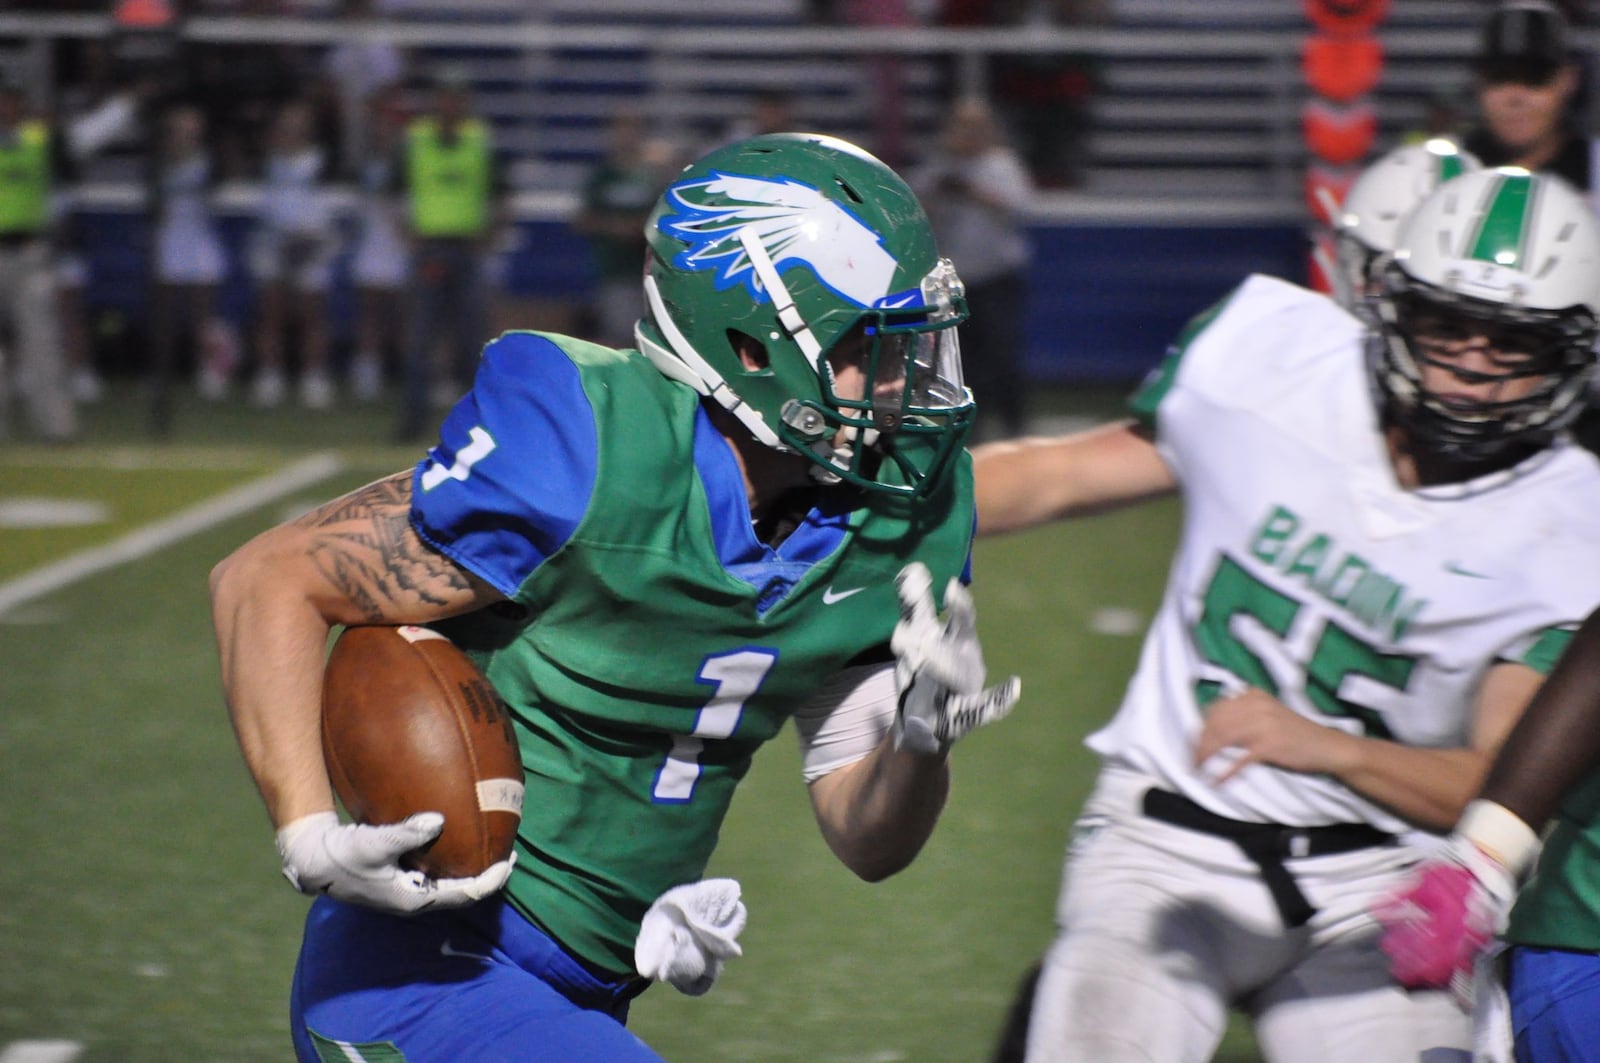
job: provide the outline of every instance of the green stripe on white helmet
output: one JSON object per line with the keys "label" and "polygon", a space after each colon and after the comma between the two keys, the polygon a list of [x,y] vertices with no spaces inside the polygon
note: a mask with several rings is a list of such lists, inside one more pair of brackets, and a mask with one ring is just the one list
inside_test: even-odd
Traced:
{"label": "green stripe on white helmet", "polygon": [[1529,173],[1497,171],[1485,192],[1487,200],[1478,215],[1476,230],[1468,236],[1464,257],[1501,266],[1524,269],[1538,189]]}
{"label": "green stripe on white helmet", "polygon": [[1563,310],[1580,306],[1600,314],[1600,225],[1585,198],[1558,178],[1509,166],[1468,173],[1447,183],[1415,209],[1398,233],[1394,255],[1397,265],[1414,280],[1486,301],[1542,310]]}
{"label": "green stripe on white helmet", "polygon": [[1348,309],[1356,309],[1371,288],[1371,269],[1378,257],[1393,250],[1401,225],[1416,206],[1444,181],[1482,168],[1477,158],[1446,138],[1432,138],[1426,141],[1394,148],[1364,169],[1349,189],[1338,211],[1333,214],[1339,268],[1333,275],[1336,299]]}

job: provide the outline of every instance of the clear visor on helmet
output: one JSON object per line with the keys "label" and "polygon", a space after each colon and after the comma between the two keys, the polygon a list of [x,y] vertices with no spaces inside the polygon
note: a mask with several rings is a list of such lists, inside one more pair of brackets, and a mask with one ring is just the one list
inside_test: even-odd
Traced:
{"label": "clear visor on helmet", "polygon": [[843,424],[889,432],[932,422],[943,422],[951,413],[968,409],[973,401],[963,381],[957,326],[967,315],[962,285],[947,259],[942,261],[924,280],[917,299],[891,298],[870,312],[827,353],[830,399]]}
{"label": "clear visor on helmet", "polygon": [[818,463],[814,474],[824,482],[844,481],[860,487],[915,498],[925,495],[947,479],[973,419],[974,401],[963,380],[956,326],[968,316],[962,285],[949,261],[942,259],[917,288],[888,297],[866,312],[823,354],[821,400],[792,400],[785,408],[780,434],[788,444]]}

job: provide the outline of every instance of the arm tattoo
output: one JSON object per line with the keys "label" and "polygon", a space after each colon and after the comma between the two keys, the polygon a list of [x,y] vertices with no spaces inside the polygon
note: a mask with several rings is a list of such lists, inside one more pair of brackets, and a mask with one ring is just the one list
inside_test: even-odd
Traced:
{"label": "arm tattoo", "polygon": [[483,588],[454,563],[427,545],[410,526],[411,475],[409,471],[385,477],[311,511],[297,522],[312,531],[311,559],[327,581],[346,597],[369,623],[407,618],[419,611],[457,610],[483,596]]}

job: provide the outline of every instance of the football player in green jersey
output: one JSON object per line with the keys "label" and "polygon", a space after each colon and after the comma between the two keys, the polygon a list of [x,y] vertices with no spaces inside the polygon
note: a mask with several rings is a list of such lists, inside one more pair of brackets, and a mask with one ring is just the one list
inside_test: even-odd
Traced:
{"label": "football player in green jersey", "polygon": [[1249,1013],[1263,1055],[1276,1063],[1400,1063],[1466,1057],[1472,1022],[1443,990],[1407,991],[1392,978],[1371,907],[1396,890],[1474,796],[1494,753],[1582,618],[1600,601],[1600,463],[1565,433],[1594,369],[1600,326],[1600,226],[1585,200],[1555,178],[1483,168],[1440,183],[1409,215],[1390,254],[1374,265],[1371,314],[1353,315],[1329,299],[1274,278],[1254,276],[1188,329],[1135,395],[1132,419],[1071,436],[982,445],[974,451],[981,533],[1005,531],[1179,493],[1184,506],[1182,534],[1165,593],[1118,713],[1087,741],[1101,759],[1101,777],[1080,818],[1057,908],[1058,932],[1039,975],[1027,1039],[1027,1060],[1118,1063],[1209,1060],[1235,1007]]}
{"label": "football player in green jersey", "polygon": [[[268,808],[288,880],[313,896],[290,1004],[298,1060],[403,1059],[412,1063],[531,1058],[615,1063],[658,1058],[624,1028],[628,1004],[652,979],[704,993],[737,947],[745,913],[732,880],[701,880],[727,806],[756,749],[793,718],[814,813],[830,849],[862,878],[880,880],[909,864],[934,828],[946,795],[950,744],[1012,708],[1017,680],[987,686],[966,583],[974,523],[970,459],[961,446],[974,406],[961,377],[955,327],[966,314],[958,275],[936,252],[925,215],[903,180],[871,155],[831,137],[785,134],[759,137],[717,150],[679,174],[651,214],[638,350],[615,350],[556,335],[512,331],[487,345],[472,390],[445,419],[440,441],[413,470],[383,479],[251,540],[216,567],[211,587],[226,693],[244,756]],[[380,827],[339,822],[317,736],[323,649],[334,625],[430,623],[472,654],[511,709],[523,753],[526,803],[513,858],[472,879],[435,881],[401,867],[401,857],[441,830],[437,814]]]}
{"label": "football player in green jersey", "polygon": [[[1479,1052],[1498,1063],[1585,1063],[1600,1059],[1600,610],[1587,617],[1497,755],[1478,797],[1467,806],[1446,848],[1419,868],[1411,884],[1379,913],[1386,924],[1384,945],[1399,980],[1414,987],[1448,987],[1479,1009]],[[1504,961],[1497,961],[1496,934],[1509,945]],[[1542,848],[1539,833],[1554,819]]]}

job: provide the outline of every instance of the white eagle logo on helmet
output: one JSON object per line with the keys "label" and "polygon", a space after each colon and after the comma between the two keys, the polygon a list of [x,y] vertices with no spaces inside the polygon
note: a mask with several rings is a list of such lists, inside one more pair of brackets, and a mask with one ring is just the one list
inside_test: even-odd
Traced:
{"label": "white eagle logo on helmet", "polygon": [[898,262],[883,247],[883,238],[850,212],[813,187],[797,181],[713,172],[711,177],[670,186],[666,195],[675,212],[659,220],[660,229],[690,245],[673,260],[677,267],[696,271],[719,270],[715,283],[720,290],[742,282],[756,301],[769,299],[740,240],[740,230],[751,229],[779,272],[794,262],[809,268],[832,292],[863,307],[885,306]]}

